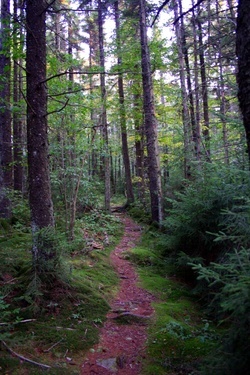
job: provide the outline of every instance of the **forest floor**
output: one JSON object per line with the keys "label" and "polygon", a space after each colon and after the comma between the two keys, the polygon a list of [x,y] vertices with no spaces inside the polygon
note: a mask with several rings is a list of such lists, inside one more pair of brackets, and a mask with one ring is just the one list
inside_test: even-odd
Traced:
{"label": "forest floor", "polygon": [[132,264],[126,258],[126,253],[130,250],[135,247],[141,237],[141,228],[129,217],[122,214],[121,219],[124,225],[124,234],[120,242],[111,253],[110,259],[120,279],[120,287],[118,293],[113,301],[111,301],[111,309],[108,313],[106,322],[100,331],[100,339],[98,344],[89,350],[81,367],[81,375],[88,375],[92,374],[105,375],[113,374],[122,375],[133,375],[140,374],[141,368],[141,360],[145,355],[145,347],[147,336],[147,322],[154,316],[154,311],[150,303],[156,299],[153,295],[138,285],[138,276]]}

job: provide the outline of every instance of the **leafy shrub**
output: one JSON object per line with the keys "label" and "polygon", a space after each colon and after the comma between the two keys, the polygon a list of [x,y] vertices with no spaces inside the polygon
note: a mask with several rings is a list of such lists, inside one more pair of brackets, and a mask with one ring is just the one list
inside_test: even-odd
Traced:
{"label": "leafy shrub", "polygon": [[10,305],[5,302],[4,297],[5,296],[0,295],[0,314],[1,318],[0,333],[0,341],[5,339],[9,337],[10,336],[10,332],[13,327],[13,324],[17,323],[19,320],[18,316],[20,309],[11,310],[11,309]]}
{"label": "leafy shrub", "polygon": [[[249,351],[250,345],[249,336],[250,338],[250,254],[249,249],[241,248],[240,250],[236,250],[232,253],[227,254],[221,263],[212,263],[208,268],[200,265],[194,265],[193,267],[198,274],[198,278],[206,280],[211,292],[217,285],[217,291],[213,300],[212,304],[214,304],[216,310],[223,314],[224,320],[229,326],[224,339],[223,344],[219,353],[209,365],[211,369],[211,373],[222,373],[226,375],[233,375],[237,373],[244,374],[248,373],[250,365]],[[206,374],[210,374],[206,368]]]}
{"label": "leafy shrub", "polygon": [[250,189],[249,182],[245,172],[233,169],[224,168],[218,171],[212,166],[208,166],[206,170],[193,182],[185,188],[183,192],[177,193],[175,199],[169,200],[173,206],[168,210],[166,219],[163,224],[166,234],[165,247],[166,253],[173,253],[175,257],[184,253],[192,257],[202,257],[206,263],[216,260],[228,247],[228,243],[219,243],[214,241],[215,237],[213,233],[218,233],[221,228],[226,225],[227,218],[225,212],[229,211],[236,208],[239,195],[243,197],[248,195]]}

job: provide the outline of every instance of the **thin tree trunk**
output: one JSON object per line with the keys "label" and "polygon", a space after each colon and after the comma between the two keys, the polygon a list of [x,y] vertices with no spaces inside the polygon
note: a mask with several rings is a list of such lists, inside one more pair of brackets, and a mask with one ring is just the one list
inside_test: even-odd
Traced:
{"label": "thin tree trunk", "polygon": [[[130,204],[134,201],[134,197],[132,183],[130,164],[127,136],[126,117],[124,96],[123,77],[121,72],[119,72],[118,79],[119,102],[120,104],[119,112],[120,116],[120,121],[122,144],[122,150],[124,167],[125,171],[126,191],[127,201],[126,205]],[[121,42],[120,41],[120,31],[119,8],[119,2],[115,1],[114,5],[115,11],[116,34],[116,38],[118,53],[118,67],[120,67],[122,62],[121,58],[120,47]]]}
{"label": "thin tree trunk", "polygon": [[[14,190],[22,192],[23,190],[23,130],[23,126],[22,115],[20,110],[15,110],[13,113],[13,147],[14,169]],[[21,60],[17,58],[14,62],[13,67],[13,76],[14,80],[13,85],[13,104],[16,108],[20,108],[20,99],[21,101],[20,90],[22,83],[19,79],[20,75],[20,70],[19,65]],[[13,6],[14,8],[14,21],[13,40],[14,48],[17,49],[17,34],[20,26],[17,21],[18,17],[18,7],[17,0],[14,0]]]}
{"label": "thin tree trunk", "polygon": [[140,29],[141,51],[141,65],[142,71],[143,93],[144,116],[146,139],[147,137],[148,166],[149,184],[151,203],[151,217],[153,221],[161,223],[162,219],[162,199],[161,180],[158,145],[157,122],[155,115],[155,111],[151,71],[150,58],[147,36],[146,15],[146,7],[145,0],[140,0]]}
{"label": "thin tree trunk", "polygon": [[105,210],[110,213],[111,186],[110,188],[110,158],[108,140],[108,127],[107,123],[106,102],[106,93],[105,76],[105,72],[104,74],[105,69],[104,46],[103,19],[103,5],[101,0],[98,0],[98,16],[99,38],[99,43],[100,65],[102,71],[103,71],[100,75],[101,91],[101,98],[102,102],[101,107],[101,122],[100,120],[102,130],[102,134],[104,146],[104,169],[105,191]]}
{"label": "thin tree trunk", "polygon": [[11,67],[10,62],[10,45],[9,41],[10,35],[10,17],[9,13],[10,9],[10,0],[2,0],[1,5],[0,49],[1,50],[0,59],[0,104],[1,108],[0,115],[0,217],[9,217],[11,214],[11,210],[10,201],[7,196],[7,190],[12,187],[12,159],[11,136],[11,124],[10,101],[10,71]]}
{"label": "thin tree trunk", "polygon": [[[185,63],[182,45],[182,39],[183,41],[182,35],[183,33],[181,28],[180,19],[175,24],[175,29],[177,40],[178,53],[179,67],[180,83],[181,87],[182,103],[182,116],[183,120],[184,140],[184,178],[190,178],[191,169],[190,164],[190,158],[191,154],[190,145],[190,120],[188,104],[188,97],[186,89]],[[175,19],[179,17],[178,4],[176,0],[174,3],[174,9]]]}
{"label": "thin tree trunk", "polygon": [[198,66],[197,39],[196,26],[195,22],[195,18],[194,9],[193,12],[192,22],[193,28],[193,35],[194,57],[194,73],[195,95],[195,122],[196,128],[195,126],[194,143],[196,159],[200,162],[201,158],[201,139],[200,118],[200,102],[199,81]]}
{"label": "thin tree trunk", "polygon": [[217,89],[218,94],[218,98],[220,102],[220,119],[222,123],[222,132],[224,151],[224,158],[225,164],[229,165],[229,160],[228,139],[227,130],[226,111],[226,107],[225,86],[223,70],[222,48],[221,43],[220,22],[219,11],[219,7],[217,3],[216,5],[217,20],[218,30],[218,56],[219,74],[218,91]]}
{"label": "thin tree trunk", "polygon": [[[135,156],[136,158],[135,169],[137,180],[137,188],[138,192],[137,194],[141,203],[144,203],[145,199],[145,194],[144,161],[144,133],[143,124],[141,123],[142,119],[138,115],[141,111],[140,100],[141,98],[139,94],[134,94],[133,99],[134,113],[135,139]],[[136,82],[133,83],[136,84]]]}
{"label": "thin tree trunk", "polygon": [[199,6],[198,8],[198,16],[196,17],[196,21],[198,28],[199,53],[200,67],[201,82],[202,94],[203,112],[204,124],[204,128],[203,132],[205,149],[205,157],[208,162],[212,161],[211,160],[210,155],[210,131],[209,127],[210,127],[209,117],[208,96],[207,83],[206,64],[204,56],[204,48],[202,30],[202,25],[199,18]]}
{"label": "thin tree trunk", "polygon": [[[197,156],[196,147],[197,143],[196,122],[194,106],[194,102],[192,86],[191,79],[191,72],[190,68],[188,50],[185,32],[184,18],[183,17],[180,19],[181,25],[180,24],[181,35],[181,39],[182,53],[184,57],[185,65],[186,76],[188,95],[187,95],[189,103],[188,107],[189,109],[189,115],[191,124],[192,134],[192,138],[194,146],[194,152],[197,159],[198,160]],[[178,0],[179,4],[179,13],[182,14],[182,0]],[[191,143],[191,139],[187,141],[189,142],[187,143]]]}

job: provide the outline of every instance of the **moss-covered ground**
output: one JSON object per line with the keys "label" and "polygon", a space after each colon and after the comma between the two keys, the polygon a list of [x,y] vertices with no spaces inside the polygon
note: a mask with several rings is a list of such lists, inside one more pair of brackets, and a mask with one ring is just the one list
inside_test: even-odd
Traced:
{"label": "moss-covered ground", "polygon": [[[52,286],[52,292],[41,305],[38,301],[45,297],[40,294],[40,289],[36,291],[35,278],[32,272],[31,239],[31,232],[24,226],[16,226],[4,220],[0,230],[0,331],[0,374],[21,375],[25,374],[36,375],[44,373],[55,374],[79,374],[79,368],[85,352],[95,344],[98,340],[99,329],[105,320],[106,313],[109,309],[109,302],[115,292],[118,281],[117,276],[109,262],[109,255],[122,234],[122,227],[116,218],[94,211],[77,222],[76,229],[76,237],[73,243],[69,243],[61,236],[60,243],[62,255],[62,261],[65,266],[64,275],[60,275],[62,280]],[[43,367],[26,362],[8,352],[7,347],[28,359],[52,367],[48,370]],[[33,299],[29,291],[31,283],[33,290]]]}
{"label": "moss-covered ground", "polygon": [[189,287],[176,278],[174,266],[169,264],[166,258],[161,257],[157,239],[154,235],[154,231],[148,233],[144,236],[140,245],[133,249],[132,253],[127,255],[136,266],[139,274],[142,286],[153,293],[157,299],[154,304],[155,314],[155,318],[149,327],[146,354],[144,359],[142,375],[159,375],[200,374],[199,370],[202,366],[203,360],[218,346],[220,339],[220,331],[208,318],[202,309],[197,298],[192,293]]}
{"label": "moss-covered ground", "polygon": [[[76,238],[71,244],[61,237],[60,243],[65,272],[63,281],[53,286],[53,293],[48,296],[45,304],[39,304],[39,299],[44,297],[38,292],[33,300],[28,292],[32,274],[31,235],[27,225],[0,221],[0,338],[2,342],[0,353],[0,373],[16,375],[36,375],[43,374],[45,369],[22,360],[10,354],[5,345],[17,353],[33,361],[52,366],[45,372],[54,375],[77,374],[84,355],[98,340],[98,333],[109,308],[109,302],[116,292],[118,283],[117,276],[110,264],[109,254],[121,237],[123,228],[116,218],[94,210],[77,221],[75,230]],[[147,342],[142,375],[191,374],[198,374],[201,362],[217,345],[220,339],[220,334],[202,311],[199,304],[188,287],[176,278],[174,266],[169,266],[166,258],[161,256],[157,230],[145,232],[139,245],[126,255],[136,266],[143,287],[152,292],[156,298],[154,305],[155,317],[149,325]],[[36,288],[34,276],[31,287]]]}

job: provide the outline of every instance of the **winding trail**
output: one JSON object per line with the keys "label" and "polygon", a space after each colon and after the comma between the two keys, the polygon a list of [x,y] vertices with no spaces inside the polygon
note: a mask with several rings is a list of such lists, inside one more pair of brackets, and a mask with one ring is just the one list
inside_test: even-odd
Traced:
{"label": "winding trail", "polygon": [[[107,315],[107,319],[100,332],[100,339],[98,344],[88,352],[84,362],[81,367],[80,375],[139,375],[141,370],[141,359],[144,355],[146,339],[147,339],[147,322],[148,318],[152,317],[154,312],[151,303],[154,299],[153,295],[138,286],[138,277],[133,266],[128,260],[124,259],[123,253],[128,251],[134,247],[140,239],[141,233],[141,228],[130,218],[122,214],[121,219],[124,224],[124,236],[109,257],[120,278],[120,288],[116,297],[111,303],[111,309]],[[127,319],[127,323],[119,324],[119,318]]]}

